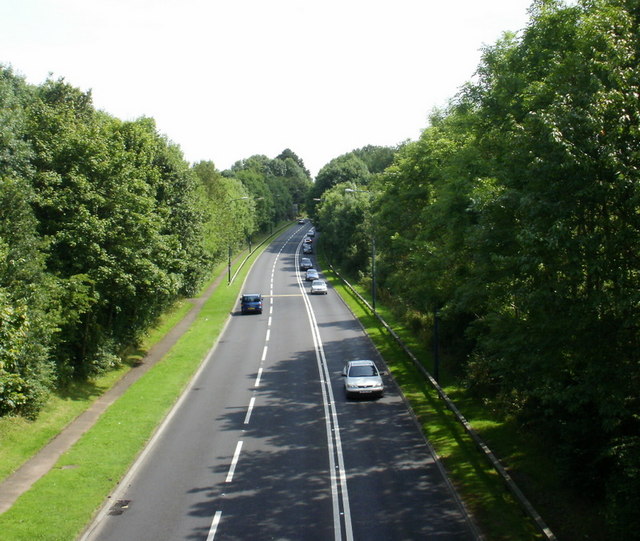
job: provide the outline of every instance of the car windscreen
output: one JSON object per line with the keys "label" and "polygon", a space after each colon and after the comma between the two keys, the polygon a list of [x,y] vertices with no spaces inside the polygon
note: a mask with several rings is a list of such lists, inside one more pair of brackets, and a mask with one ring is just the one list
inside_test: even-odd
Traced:
{"label": "car windscreen", "polygon": [[260,297],[256,295],[257,296],[244,296],[243,298],[243,302],[258,302],[260,301]]}

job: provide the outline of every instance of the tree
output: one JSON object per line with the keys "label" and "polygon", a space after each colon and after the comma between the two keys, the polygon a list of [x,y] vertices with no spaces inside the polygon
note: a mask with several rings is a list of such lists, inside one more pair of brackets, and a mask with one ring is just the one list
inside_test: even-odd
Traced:
{"label": "tree", "polygon": [[[493,270],[486,264],[480,277],[488,281],[492,308],[474,325],[481,352],[474,363],[475,374],[488,374],[492,385],[530,425],[553,436],[566,480],[599,493],[606,491],[619,503],[619,494],[638,493],[637,463],[629,460],[626,449],[632,448],[638,431],[638,327],[639,317],[635,279],[640,262],[633,247],[639,242],[637,152],[639,128],[637,111],[638,13],[623,2],[597,1],[566,7],[554,2],[537,2],[532,21],[519,43],[502,44],[486,52],[478,84],[469,94],[479,111],[478,136],[483,154],[493,156],[494,198],[484,198],[478,244],[489,249],[483,260],[493,260]],[[612,525],[625,522],[612,512]]]}
{"label": "tree", "polygon": [[301,169],[305,177],[309,180],[311,179],[310,173],[306,168],[302,159],[297,156],[293,151],[287,148],[280,153],[275,159],[284,161],[291,160]]}
{"label": "tree", "polygon": [[227,257],[229,248],[245,241],[245,231],[251,228],[253,223],[250,211],[251,207],[247,202],[240,203],[241,198],[248,197],[241,181],[235,178],[225,177],[217,170],[212,162],[199,162],[193,166],[194,173],[202,184],[205,212],[208,216],[205,225],[206,250],[212,260],[219,261]]}
{"label": "tree", "polygon": [[121,348],[137,339],[140,333],[180,294],[192,294],[208,266],[203,250],[201,226],[203,217],[197,200],[196,183],[179,150],[156,132],[154,122],[149,119],[123,123],[93,109],[90,97],[62,81],[48,81],[38,89],[37,98],[30,111],[30,140],[35,152],[33,163],[34,168],[35,210],[40,233],[50,239],[47,269],[67,289],[62,296],[73,310],[62,326],[55,354],[58,377],[63,381],[73,377],[85,377],[116,364]]}

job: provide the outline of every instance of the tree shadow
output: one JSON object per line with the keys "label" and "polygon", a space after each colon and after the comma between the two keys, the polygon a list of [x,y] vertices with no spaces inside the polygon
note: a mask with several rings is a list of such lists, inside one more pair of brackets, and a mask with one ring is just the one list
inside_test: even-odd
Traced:
{"label": "tree shadow", "polygon": [[[244,424],[246,410],[230,407],[218,418],[224,431],[241,431],[244,445],[232,482],[215,486],[193,487],[189,493],[201,495],[189,512],[191,516],[210,517],[218,510],[222,511],[221,539],[287,539],[320,540],[333,539],[333,501],[322,386],[314,351],[308,350],[278,361],[263,372],[260,388],[255,391],[256,405],[248,425]],[[413,539],[472,539],[465,517],[398,391],[388,375],[384,376],[388,391],[383,399],[370,401],[348,401],[344,394],[341,372],[344,351],[359,348],[361,338],[324,343],[328,355],[331,384],[347,478],[354,538],[372,540]],[[232,457],[218,457],[220,466],[210,466],[210,472],[218,478],[227,472]],[[190,539],[206,539],[207,532],[200,528],[191,532]],[[257,374],[252,374],[246,380],[249,387]]]}

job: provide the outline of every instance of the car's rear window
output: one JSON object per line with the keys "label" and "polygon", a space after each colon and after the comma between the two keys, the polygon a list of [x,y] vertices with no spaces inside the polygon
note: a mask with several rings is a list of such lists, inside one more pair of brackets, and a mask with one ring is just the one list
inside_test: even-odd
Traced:
{"label": "car's rear window", "polygon": [[243,297],[243,301],[246,302],[259,302],[260,300],[260,296],[256,295],[246,295]]}
{"label": "car's rear window", "polygon": [[373,365],[364,365],[360,366],[352,366],[349,371],[349,377],[356,377],[377,376],[377,371]]}

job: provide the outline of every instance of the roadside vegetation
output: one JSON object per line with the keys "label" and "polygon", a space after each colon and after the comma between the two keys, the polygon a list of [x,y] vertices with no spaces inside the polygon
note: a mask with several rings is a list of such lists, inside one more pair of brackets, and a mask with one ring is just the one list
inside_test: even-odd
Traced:
{"label": "roadside vegetation", "polygon": [[[329,258],[336,266],[370,288],[375,246],[375,277],[380,296],[386,295],[420,341],[430,345],[437,316],[440,349],[452,386],[451,395],[486,420],[482,429],[489,443],[502,436],[492,423],[513,427],[512,437],[504,438],[502,454],[530,488],[542,494],[557,488],[558,499],[536,498],[554,519],[551,527],[574,539],[637,539],[640,535],[640,364],[638,356],[640,246],[639,179],[640,116],[638,112],[639,11],[637,3],[620,0],[588,0],[565,5],[555,1],[533,2],[529,24],[519,35],[507,34],[497,43],[486,48],[475,78],[464,86],[445,109],[436,111],[419,139],[399,146],[390,165],[373,172],[356,152],[344,155],[320,170],[309,205]],[[536,456],[545,467],[526,472]]]}

